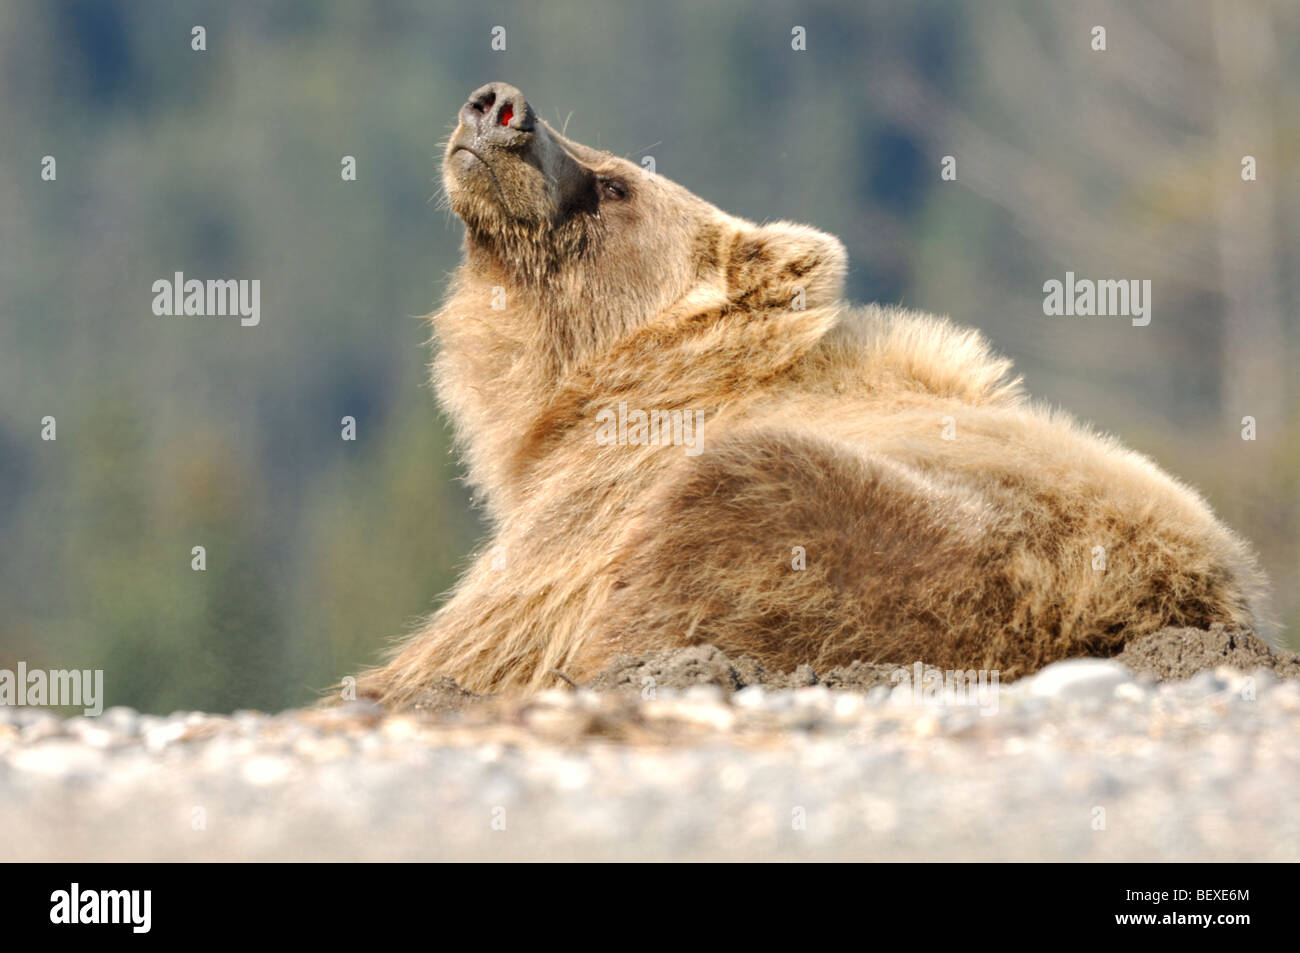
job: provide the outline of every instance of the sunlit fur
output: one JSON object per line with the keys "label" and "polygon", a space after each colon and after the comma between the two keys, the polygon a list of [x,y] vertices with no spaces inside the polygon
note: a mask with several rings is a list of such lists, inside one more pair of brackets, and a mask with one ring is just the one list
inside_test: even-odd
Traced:
{"label": "sunlit fur", "polygon": [[[998,670],[1008,679],[1064,657],[1114,654],[1128,641],[1169,625],[1256,627],[1263,581],[1248,547],[1214,517],[1203,499],[1143,457],[1059,414],[1027,403],[1008,361],[993,354],[980,334],[923,314],[841,302],[846,253],[837,239],[799,224],[758,225],[727,215],[662,177],[648,177],[633,163],[573,143],[539,122],[538,165],[496,156],[493,171],[449,154],[444,173],[451,208],[467,223],[466,254],[444,306],[432,319],[439,345],[432,380],[457,432],[469,479],[493,524],[492,535],[444,607],[398,645],[389,663],[362,676],[359,690],[393,706],[409,703],[442,675],[473,691],[528,690],[589,678],[620,653],[705,642],[785,671],[805,662],[821,668],[857,659]],[[622,402],[641,410],[705,410],[704,452],[689,456],[681,446],[598,446],[595,415]],[[589,175],[620,175],[631,192],[624,200],[590,202]],[[806,569],[792,569],[795,546],[806,551]],[[505,288],[505,310],[491,307],[496,287]]]}

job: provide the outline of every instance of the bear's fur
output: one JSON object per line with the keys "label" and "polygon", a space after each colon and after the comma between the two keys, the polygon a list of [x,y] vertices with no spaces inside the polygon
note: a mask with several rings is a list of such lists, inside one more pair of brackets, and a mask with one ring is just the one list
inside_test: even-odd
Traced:
{"label": "bear's fur", "polygon": [[[866,660],[994,670],[1011,679],[1064,657],[1115,654],[1128,642],[1167,626],[1255,628],[1265,584],[1247,545],[1220,522],[1197,494],[1118,442],[1027,401],[1008,361],[993,354],[979,333],[900,308],[850,307],[840,299],[847,254],[836,238],[794,223],[755,225],[722,212],[661,176],[566,139],[538,119],[516,89],[495,83],[471,96],[445,156],[444,180],[452,209],[467,223],[465,258],[433,323],[440,346],[431,377],[456,430],[470,480],[490,516],[494,533],[445,606],[400,645],[388,663],[361,676],[359,691],[392,706],[409,703],[442,675],[478,692],[536,688],[591,678],[618,654],[706,642],[780,670]],[[601,425],[621,404],[632,411],[703,411],[702,453],[683,446],[598,441]]]}

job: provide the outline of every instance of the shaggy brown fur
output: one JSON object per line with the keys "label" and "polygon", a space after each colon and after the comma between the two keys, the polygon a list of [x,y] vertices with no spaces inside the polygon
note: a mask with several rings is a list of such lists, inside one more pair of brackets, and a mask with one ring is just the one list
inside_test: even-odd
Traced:
{"label": "shaggy brown fur", "polygon": [[[806,662],[822,669],[857,659],[998,670],[1008,679],[1066,657],[1116,654],[1127,642],[1167,626],[1255,626],[1263,581],[1247,545],[1218,521],[1198,495],[1119,443],[1026,401],[1008,361],[993,355],[979,333],[900,309],[850,308],[840,300],[846,253],[836,238],[797,224],[755,225],[724,213],[662,177],[647,177],[631,163],[565,139],[535,117],[516,89],[495,83],[472,96],[447,152],[443,176],[452,207],[467,225],[466,254],[445,306],[432,318],[441,345],[432,377],[494,526],[493,536],[446,605],[400,646],[389,663],[362,676],[359,690],[388,704],[405,704],[444,674],[475,692],[557,685],[555,670],[585,681],[620,653],[705,642],[785,671]],[[703,448],[597,441],[602,410],[703,411]]]}

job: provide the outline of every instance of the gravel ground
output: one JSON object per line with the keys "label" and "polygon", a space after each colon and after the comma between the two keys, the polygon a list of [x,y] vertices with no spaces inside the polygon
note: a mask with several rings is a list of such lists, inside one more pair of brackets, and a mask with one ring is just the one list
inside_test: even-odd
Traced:
{"label": "gravel ground", "polygon": [[623,661],[587,688],[550,691],[528,700],[477,698],[449,686],[421,710],[392,714],[358,701],[330,709],[152,716],[117,707],[96,718],[61,719],[38,709],[0,708],[1,860],[777,859],[1300,860],[1300,827],[1293,796],[1300,787],[1300,686],[1295,655],[1273,656],[1252,638],[1214,632],[1153,635],[1151,644],[1121,659],[1060,662],[1032,677],[965,700],[892,678],[896,666],[856,666],[819,677],[809,670],[778,676],[705,647]]}

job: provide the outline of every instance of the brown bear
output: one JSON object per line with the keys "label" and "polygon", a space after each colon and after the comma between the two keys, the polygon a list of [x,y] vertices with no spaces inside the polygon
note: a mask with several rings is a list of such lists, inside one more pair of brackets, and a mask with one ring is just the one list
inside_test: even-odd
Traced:
{"label": "brown bear", "polygon": [[478,692],[536,688],[592,678],[618,654],[706,643],[777,670],[863,660],[996,670],[1009,679],[1071,656],[1107,656],[1165,626],[1254,628],[1265,583],[1247,545],[1216,519],[1203,499],[1146,459],[1063,415],[1028,404],[1008,361],[993,354],[980,333],[897,308],[847,306],[840,298],[847,254],[837,239],[808,227],[781,222],[762,226],[728,215],[658,174],[561,136],[509,85],[494,82],[472,93],[446,149],[443,176],[451,207],[466,225],[464,260],[433,323],[440,346],[431,375],[494,533],[446,604],[357,685],[360,692],[391,705],[408,704],[444,675]]}

